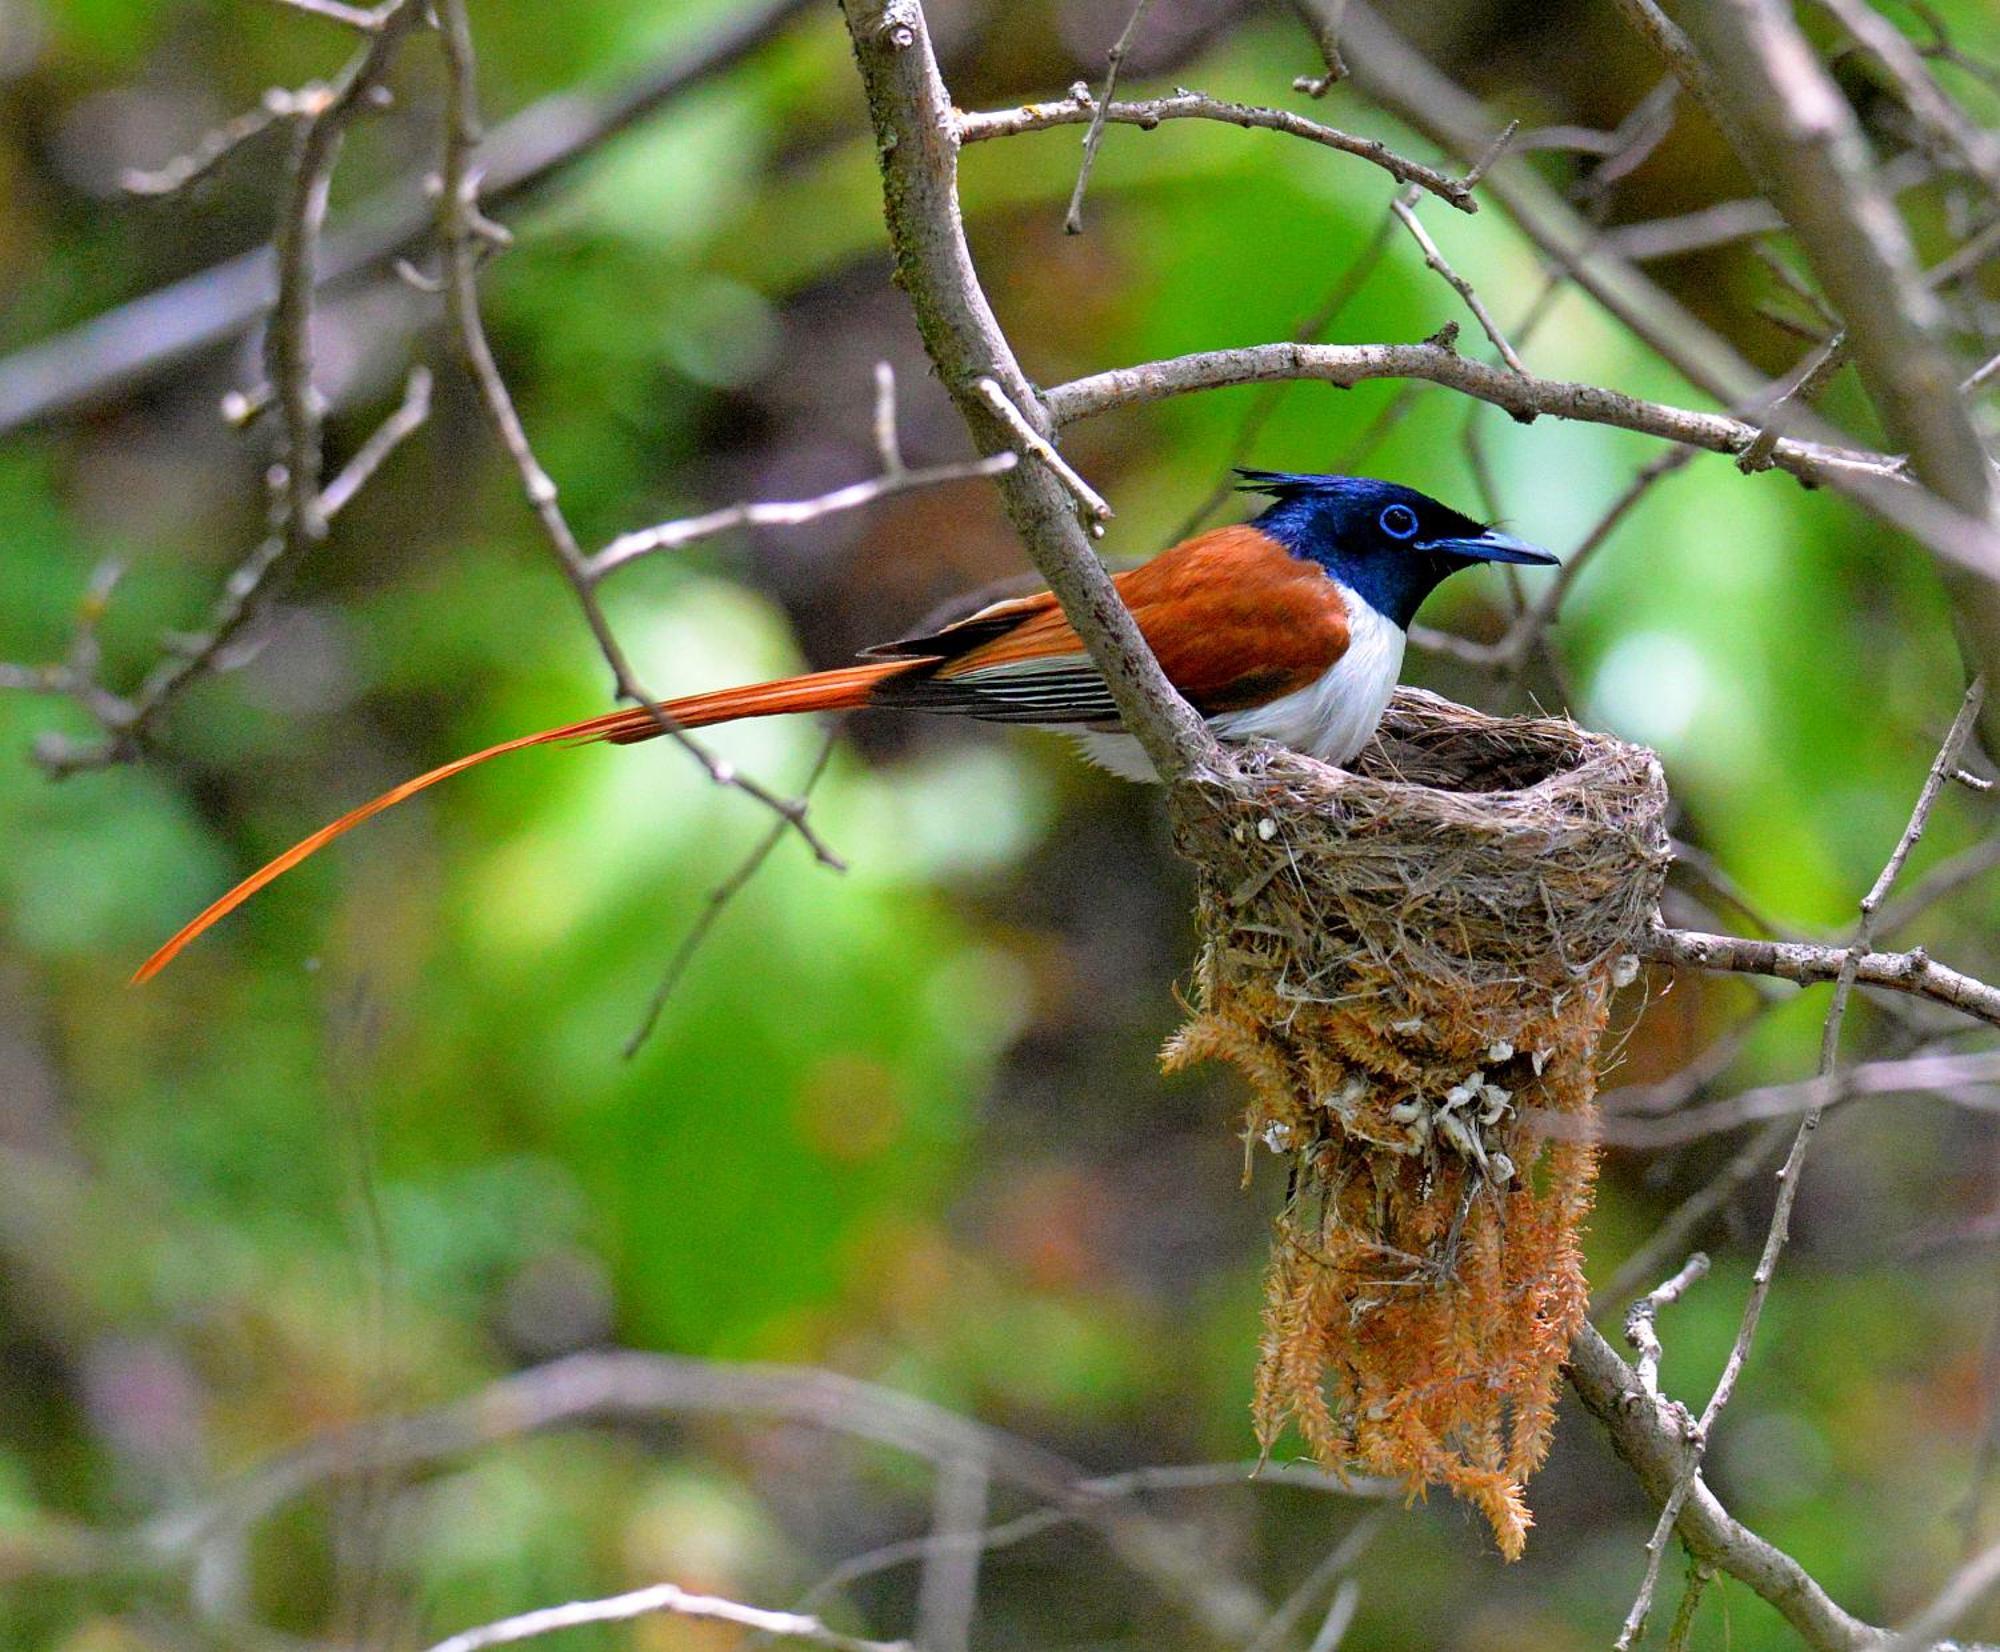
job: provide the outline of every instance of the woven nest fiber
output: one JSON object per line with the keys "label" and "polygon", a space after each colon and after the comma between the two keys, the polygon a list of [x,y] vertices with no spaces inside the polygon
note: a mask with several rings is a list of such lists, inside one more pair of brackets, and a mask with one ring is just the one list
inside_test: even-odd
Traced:
{"label": "woven nest fiber", "polygon": [[1235,776],[1176,790],[1176,844],[1198,869],[1199,950],[1190,1018],[1164,1052],[1169,1069],[1211,1057],[1233,1062],[1250,1080],[1245,1169],[1259,1144],[1289,1161],[1289,1194],[1275,1234],[1253,1408],[1266,1451],[1291,1423],[1321,1463],[1401,1476],[1414,1494],[1440,1483],[1480,1508],[1509,1559],[1521,1554],[1530,1520],[1522,1487],[1546,1455],[1564,1351],[1588,1304],[1578,1241],[1594,1188],[1597,1154],[1588,1129],[1538,1130],[1543,1111],[1585,1124],[1594,1116],[1595,1060],[1613,990],[1629,978],[1668,865],[1665,782],[1654,754],[1553,718],[1494,719],[1423,692],[1403,689],[1351,773],[1268,746],[1242,752]]}

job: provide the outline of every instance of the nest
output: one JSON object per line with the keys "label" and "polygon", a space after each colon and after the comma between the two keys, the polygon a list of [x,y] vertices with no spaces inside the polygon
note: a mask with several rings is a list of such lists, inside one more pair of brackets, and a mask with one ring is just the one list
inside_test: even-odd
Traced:
{"label": "nest", "polygon": [[1668,865],[1665,782],[1654,754],[1553,718],[1493,719],[1423,692],[1403,689],[1351,773],[1269,746],[1242,752],[1233,777],[1176,790],[1176,843],[1197,868],[1200,942],[1191,1018],[1164,1052],[1170,1070],[1207,1057],[1231,1061],[1250,1079],[1245,1168],[1258,1144],[1289,1160],[1290,1190],[1274,1236],[1253,1415],[1266,1452],[1292,1423],[1320,1463],[1403,1477],[1413,1495],[1440,1483],[1480,1508],[1509,1559],[1520,1555],[1531,1519],[1522,1486],[1546,1456],[1564,1352],[1588,1305],[1578,1240],[1595,1185],[1596,1151],[1589,1128],[1544,1132],[1533,1121],[1544,1110],[1586,1125],[1594,1115],[1595,1059],[1613,989],[1629,980]]}

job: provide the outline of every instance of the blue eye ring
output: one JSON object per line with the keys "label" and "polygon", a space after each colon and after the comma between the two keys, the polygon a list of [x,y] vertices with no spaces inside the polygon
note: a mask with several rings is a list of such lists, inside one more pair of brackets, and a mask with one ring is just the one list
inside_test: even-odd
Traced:
{"label": "blue eye ring", "polygon": [[1409,505],[1395,501],[1383,508],[1378,519],[1378,524],[1384,534],[1393,539],[1406,541],[1413,538],[1419,530],[1420,523],[1416,513]]}

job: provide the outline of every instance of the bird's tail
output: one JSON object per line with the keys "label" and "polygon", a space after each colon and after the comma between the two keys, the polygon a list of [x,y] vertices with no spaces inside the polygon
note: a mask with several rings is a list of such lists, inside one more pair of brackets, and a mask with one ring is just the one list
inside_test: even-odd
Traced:
{"label": "bird's tail", "polygon": [[669,728],[694,729],[737,720],[799,712],[845,710],[867,705],[877,684],[925,662],[896,659],[685,697],[651,706],[636,706],[501,742],[409,779],[316,831],[243,880],[193,918],[152,954],[131,978],[134,985],[150,980],[193,940],[264,887],[349,830],[423,790],[494,757],[535,746],[565,743],[638,743],[666,733]]}

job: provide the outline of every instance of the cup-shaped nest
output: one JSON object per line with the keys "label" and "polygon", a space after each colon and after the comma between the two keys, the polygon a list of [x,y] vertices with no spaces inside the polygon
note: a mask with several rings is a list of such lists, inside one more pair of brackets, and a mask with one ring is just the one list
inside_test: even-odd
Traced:
{"label": "cup-shaped nest", "polygon": [[[1588,1305],[1578,1241],[1594,1182],[1595,1058],[1613,990],[1628,978],[1668,867],[1665,782],[1654,754],[1553,718],[1494,719],[1417,690],[1402,690],[1351,772],[1265,746],[1240,753],[1234,774],[1176,790],[1176,842],[1198,869],[1199,952],[1191,1018],[1166,1049],[1168,1067],[1219,1056],[1250,1078],[1245,1162],[1259,1143],[1290,1160],[1289,1194],[1274,1237],[1253,1417],[1267,1451],[1291,1421],[1321,1463],[1402,1476],[1414,1494],[1440,1483],[1479,1506],[1509,1559],[1521,1553],[1530,1519],[1521,1488],[1546,1455],[1564,1352]],[[1541,1113],[1568,1115],[1559,1132],[1537,1127]]]}

